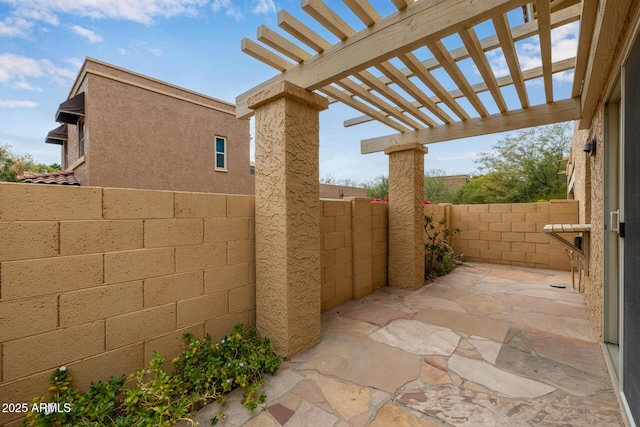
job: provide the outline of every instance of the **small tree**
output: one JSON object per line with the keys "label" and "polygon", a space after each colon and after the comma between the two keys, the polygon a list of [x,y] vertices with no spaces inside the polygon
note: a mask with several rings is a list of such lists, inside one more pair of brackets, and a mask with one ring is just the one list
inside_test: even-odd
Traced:
{"label": "small tree", "polygon": [[425,249],[425,280],[429,280],[446,274],[455,268],[457,260],[452,248],[446,242],[448,236],[460,232],[460,228],[452,229],[445,228],[446,221],[445,217],[436,223],[434,212],[424,216],[424,228],[426,236]]}
{"label": "small tree", "polygon": [[453,203],[459,191],[450,187],[445,178],[446,172],[441,169],[430,169],[425,172],[424,181],[424,200],[427,200],[434,204],[443,203]]}
{"label": "small tree", "polygon": [[371,181],[365,183],[367,197],[371,197],[384,199],[389,197],[389,178],[383,175],[381,175]]}
{"label": "small tree", "polygon": [[566,162],[562,160],[568,151],[571,140],[572,125],[568,122],[523,130],[513,134],[509,134],[494,145],[491,152],[482,153],[476,162],[481,173],[464,186],[456,202],[461,203],[515,203],[532,202],[557,198],[566,199],[566,177],[559,173],[565,169]]}
{"label": "small tree", "polygon": [[52,172],[61,170],[60,165],[55,163],[50,165],[36,162],[30,154],[16,154],[11,151],[11,146],[7,145],[0,145],[0,181],[9,182],[16,182],[17,176],[26,173],[39,173]]}

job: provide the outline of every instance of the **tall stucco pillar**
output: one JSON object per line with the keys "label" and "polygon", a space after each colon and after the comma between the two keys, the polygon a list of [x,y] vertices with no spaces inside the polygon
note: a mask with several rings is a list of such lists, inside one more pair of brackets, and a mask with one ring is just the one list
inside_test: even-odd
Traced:
{"label": "tall stucco pillar", "polygon": [[249,98],[247,105],[255,111],[256,157],[255,203],[256,265],[256,324],[260,333],[270,338],[277,352],[290,356],[310,348],[320,341],[321,287],[319,205],[319,111],[328,108],[327,99],[285,81],[277,84]]}
{"label": "tall stucco pillar", "polygon": [[392,146],[384,150],[389,157],[389,251],[388,280],[390,285],[410,289],[416,289],[424,285],[424,194],[424,155],[429,151],[423,145],[415,143]]}

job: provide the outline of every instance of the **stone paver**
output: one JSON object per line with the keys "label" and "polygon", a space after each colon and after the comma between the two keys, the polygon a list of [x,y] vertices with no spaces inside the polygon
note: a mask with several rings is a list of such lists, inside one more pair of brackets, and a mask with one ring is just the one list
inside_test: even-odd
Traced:
{"label": "stone paver", "polygon": [[555,388],[544,383],[532,380],[500,369],[486,362],[467,358],[454,354],[449,360],[449,368],[464,378],[498,392],[511,397],[524,397],[533,398],[543,396],[556,390]]}
{"label": "stone paver", "polygon": [[[220,426],[279,427],[367,427],[405,426],[409,427],[548,426],[622,427],[623,423],[601,350],[590,323],[582,295],[572,289],[570,273],[488,264],[467,264],[415,292],[386,286],[365,298],[336,307],[322,314],[322,341],[313,348],[286,361],[275,376],[266,378],[267,410],[250,412],[240,405],[241,390],[231,392],[226,406],[208,405],[197,414],[196,418],[204,427],[212,416],[223,412],[228,416],[219,422]],[[566,289],[550,288],[555,282],[568,285]]]}
{"label": "stone paver", "polygon": [[439,325],[448,328],[491,339],[498,341],[505,341],[508,335],[509,329],[514,325],[508,322],[460,313],[455,313],[442,310],[422,310],[416,314],[415,319],[428,323]]}
{"label": "stone paver", "polygon": [[362,386],[369,386],[392,393],[405,383],[418,377],[420,368],[419,358],[395,348],[368,340],[336,334],[326,334],[323,338],[322,342],[315,347],[315,352],[308,362],[301,365],[299,369],[314,369],[324,374],[338,377]]}
{"label": "stone paver", "polygon": [[404,426],[409,427],[440,427],[440,425],[433,422],[415,417],[406,411],[392,404],[387,404],[382,407],[373,421],[369,426],[374,427]]}
{"label": "stone paver", "polygon": [[449,329],[433,325],[428,325],[416,320],[395,320],[385,327],[373,333],[369,336],[372,340],[402,349],[407,352],[420,355],[450,355],[455,351],[461,337]]}

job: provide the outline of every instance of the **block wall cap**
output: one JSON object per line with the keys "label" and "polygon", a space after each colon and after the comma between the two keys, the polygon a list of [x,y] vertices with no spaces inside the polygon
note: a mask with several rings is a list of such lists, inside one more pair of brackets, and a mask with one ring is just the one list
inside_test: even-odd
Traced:
{"label": "block wall cap", "polygon": [[422,152],[427,155],[429,149],[423,145],[419,143],[410,143],[406,144],[393,145],[389,147],[384,150],[384,153],[388,155],[392,153],[411,150],[414,150]]}
{"label": "block wall cap", "polygon": [[324,97],[300,87],[288,81],[282,81],[250,97],[247,102],[248,107],[255,110],[263,106],[280,98],[287,98],[305,104],[320,111],[328,108],[328,99]]}

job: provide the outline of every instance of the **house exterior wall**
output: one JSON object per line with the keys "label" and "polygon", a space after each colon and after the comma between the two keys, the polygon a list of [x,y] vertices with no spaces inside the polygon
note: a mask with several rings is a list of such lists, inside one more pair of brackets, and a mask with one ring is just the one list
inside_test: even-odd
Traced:
{"label": "house exterior wall", "polygon": [[[609,66],[607,79],[602,87],[590,86],[582,90],[596,91],[599,95],[599,100],[592,120],[587,128],[580,130],[576,127],[572,141],[569,163],[576,165],[574,198],[580,202],[580,220],[591,224],[591,232],[589,274],[585,278],[585,297],[594,327],[599,340],[603,341],[603,291],[604,243],[605,224],[604,201],[605,184],[604,169],[604,147],[607,143],[604,126],[604,111],[607,100],[608,92],[613,86],[621,71],[622,54],[626,46],[631,43],[631,27],[640,10],[640,2],[634,1],[628,14],[624,26],[620,30],[619,37],[615,45],[615,52],[614,57]],[[595,156],[590,156],[582,151],[583,144],[594,137],[596,141],[597,147]],[[596,22],[595,34],[599,33],[604,7],[600,5]],[[591,55],[594,50],[593,45]]]}
{"label": "house exterior wall", "polygon": [[[254,177],[249,174],[249,121],[236,119],[234,106],[209,97],[93,60],[87,59],[70,96],[85,92],[86,151],[85,162],[74,170],[82,185],[125,188],[245,194],[254,194]],[[227,171],[217,171],[214,167],[216,135],[227,139]],[[78,152],[77,126],[70,126],[69,154]],[[75,154],[70,159],[70,164],[78,160]]]}

